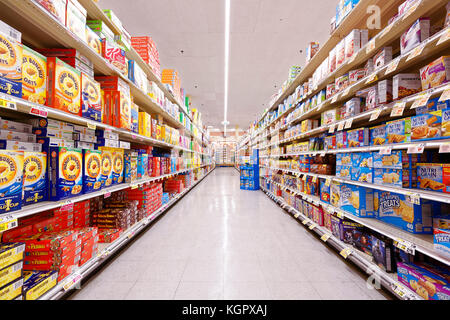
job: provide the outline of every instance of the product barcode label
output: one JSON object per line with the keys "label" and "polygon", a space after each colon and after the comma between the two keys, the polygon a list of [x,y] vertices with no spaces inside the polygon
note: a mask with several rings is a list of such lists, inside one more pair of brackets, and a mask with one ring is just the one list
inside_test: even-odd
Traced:
{"label": "product barcode label", "polygon": [[431,95],[431,93],[422,93],[424,94],[420,94],[415,100],[411,107],[411,109],[413,109],[424,106],[426,105]]}
{"label": "product barcode label", "polygon": [[407,152],[409,154],[422,154],[424,152],[425,144],[422,143],[417,145],[409,146]]}
{"label": "product barcode label", "polygon": [[15,102],[10,101],[3,99],[0,98],[0,107],[1,107],[12,110],[17,110],[17,107]]}
{"label": "product barcode label", "polygon": [[295,217],[297,219],[300,215],[300,213],[298,213],[294,215],[294,219]]}
{"label": "product barcode label", "polygon": [[351,253],[352,255],[352,251],[353,252],[351,248],[347,248],[343,249],[340,253],[340,255],[344,257],[346,260]]}
{"label": "product barcode label", "polygon": [[409,254],[414,255],[415,255],[415,245],[412,243],[408,241],[398,238],[394,240],[394,246],[395,246],[400,249]]}
{"label": "product barcode label", "polygon": [[326,233],[322,235],[320,239],[325,242],[331,237],[331,235],[327,233]]}
{"label": "product barcode label", "polygon": [[402,116],[406,105],[406,101],[403,101],[395,103],[391,112],[391,117],[395,117]]}

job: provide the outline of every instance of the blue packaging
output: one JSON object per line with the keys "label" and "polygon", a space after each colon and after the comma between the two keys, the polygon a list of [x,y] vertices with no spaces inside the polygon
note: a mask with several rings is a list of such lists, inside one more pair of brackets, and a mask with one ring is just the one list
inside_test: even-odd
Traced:
{"label": "blue packaging", "polygon": [[407,161],[407,159],[402,159],[408,155],[401,150],[392,150],[392,151],[390,155],[383,155],[378,152],[373,152],[373,156],[374,168],[380,168],[401,169],[403,166],[403,160]]}
{"label": "blue packaging", "polygon": [[325,202],[328,203],[330,203],[330,184],[328,187],[326,184],[326,179],[319,178],[320,188],[320,199]]}
{"label": "blue packaging", "polygon": [[351,170],[351,180],[354,181],[373,183],[373,168],[361,167],[352,167]]}
{"label": "blue packaging", "polygon": [[371,152],[360,152],[356,153],[352,153],[351,156],[352,161],[352,165],[354,168],[357,167],[372,168],[374,167],[373,162],[373,153]]}
{"label": "blue packaging", "polygon": [[102,184],[102,179],[101,175],[102,167],[102,152],[98,150],[83,149],[83,193],[88,193],[101,190]]}
{"label": "blue packaging", "polygon": [[336,165],[339,166],[351,166],[352,164],[352,154],[350,153],[337,153],[336,156]]}
{"label": "blue packaging", "polygon": [[23,206],[47,200],[48,193],[47,184],[48,175],[47,174],[47,152],[24,152],[24,174],[23,181]]}
{"label": "blue packaging", "polygon": [[351,171],[352,167],[348,166],[336,166],[336,176],[345,179],[351,179]]}
{"label": "blue packaging", "polygon": [[0,198],[0,214],[18,210],[20,210],[22,205],[23,174],[24,151],[0,150],[0,166],[4,169],[0,176],[0,194],[2,195]]}
{"label": "blue packaging", "polygon": [[336,148],[339,149],[348,148],[347,132],[345,131],[341,131],[336,133]]}
{"label": "blue packaging", "polygon": [[342,184],[340,190],[340,208],[358,217],[364,217],[366,218],[375,216],[374,207],[374,191],[368,188],[347,184]]}
{"label": "blue packaging", "polygon": [[370,144],[371,146],[376,145],[382,145],[386,144],[387,137],[386,130],[386,123],[381,125],[370,128]]}
{"label": "blue packaging", "polygon": [[401,169],[391,169],[379,168],[375,168],[374,170],[373,179],[373,183],[375,184],[384,185],[388,185],[401,188],[403,185],[403,170]]}

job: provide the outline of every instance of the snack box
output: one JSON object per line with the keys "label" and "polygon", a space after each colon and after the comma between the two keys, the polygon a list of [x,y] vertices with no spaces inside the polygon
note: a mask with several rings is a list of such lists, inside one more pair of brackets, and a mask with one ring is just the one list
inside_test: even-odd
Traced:
{"label": "snack box", "polygon": [[102,158],[101,165],[102,163],[101,170],[101,175],[102,187],[108,187],[112,185],[113,181],[113,148],[105,147],[98,147],[101,152],[101,160]]}
{"label": "snack box", "polygon": [[73,132],[74,130],[74,125],[72,124],[56,120],[45,118],[35,118],[29,120],[30,126],[30,133],[32,132],[32,128],[39,128],[43,129],[43,128],[67,132]]}
{"label": "snack box", "polygon": [[31,102],[45,105],[47,92],[47,58],[31,49],[23,45],[22,81],[22,98]]}
{"label": "snack box", "polygon": [[353,234],[354,230],[362,229],[364,227],[363,226],[355,222],[349,221],[338,217],[333,215],[331,215],[331,230],[334,236],[335,236],[345,243],[352,244],[353,246]]}
{"label": "snack box", "polygon": [[388,273],[396,271],[396,266],[394,254],[394,250],[392,240],[386,237],[375,235],[371,235],[372,249],[372,254],[374,262],[382,269]]}
{"label": "snack box", "polygon": [[387,137],[386,130],[386,124],[383,124],[378,126],[372,127],[370,129],[370,145],[382,145],[386,144]]}
{"label": "snack box", "polygon": [[439,228],[434,227],[433,229],[434,237],[434,249],[445,255],[450,256],[450,231],[449,229]]}
{"label": "snack box", "polygon": [[374,190],[363,187],[347,184],[342,184],[340,188],[340,207],[341,209],[359,217],[372,217],[375,215],[374,210]]}
{"label": "snack box", "polygon": [[393,98],[393,91],[392,93],[393,87],[392,80],[387,79],[378,82],[378,103],[383,104],[389,103],[392,102]]}
{"label": "snack box", "polygon": [[424,114],[429,112],[442,110],[444,116],[444,111],[450,107],[450,100],[440,101],[440,97],[436,97],[428,100],[427,104],[424,106],[416,108],[416,115]]}
{"label": "snack box", "polygon": [[121,234],[123,232],[119,229],[110,229],[108,230],[103,230],[99,231],[99,243],[110,243],[114,242]]}
{"label": "snack box", "polygon": [[385,155],[381,154],[378,152],[374,152],[373,154],[374,168],[401,169],[403,168],[403,162],[407,160],[402,158],[409,156],[405,154],[400,150],[392,150],[390,155]]}
{"label": "snack box", "polygon": [[341,131],[336,133],[336,149],[339,149],[348,148],[348,143],[347,132],[345,131]]}
{"label": "snack box", "polygon": [[24,262],[20,261],[16,263],[5,268],[0,271],[0,288],[1,288],[17,279],[22,277],[23,263]]}
{"label": "snack box", "polygon": [[27,205],[47,200],[48,193],[47,182],[47,152],[24,152],[23,185],[23,205]]}
{"label": "snack box", "polygon": [[66,8],[66,19],[65,24],[68,29],[74,34],[80,38],[84,43],[86,40],[86,36],[85,29],[87,12],[85,8],[76,0],[68,0]]}
{"label": "snack box", "polygon": [[24,257],[25,245],[24,243],[16,242],[13,242],[9,243],[1,243],[0,246],[0,270],[11,265],[23,260]]}
{"label": "snack box", "polygon": [[85,32],[86,42],[90,48],[91,47],[97,54],[101,55],[102,53],[102,46],[101,39],[91,28],[86,25],[85,28]]}
{"label": "snack box", "polygon": [[22,294],[23,278],[19,278],[19,279],[9,284],[2,288],[0,288],[0,301],[7,300],[14,300],[18,298]]}
{"label": "snack box", "polygon": [[417,74],[396,74],[393,78],[393,100],[397,100],[416,93],[420,92],[422,89],[421,76]]}
{"label": "snack box", "polygon": [[78,141],[82,141],[92,143],[97,143],[97,137],[94,135],[90,135],[79,133],[73,133],[73,139]]}
{"label": "snack box", "polygon": [[438,110],[411,117],[411,140],[417,141],[441,139],[442,133],[442,110]]}
{"label": "snack box", "polygon": [[380,68],[386,65],[390,62],[392,61],[392,47],[385,47],[373,57],[373,62],[375,70],[376,69]]}
{"label": "snack box", "polygon": [[3,52],[2,51],[0,62],[0,93],[3,93],[22,98],[22,75],[23,49],[21,43],[10,37],[0,32],[0,46]]}
{"label": "snack box", "polygon": [[369,128],[358,128],[360,129],[356,129],[348,131],[347,132],[347,144],[349,148],[356,147],[368,146],[369,144]]}
{"label": "snack box", "polygon": [[124,182],[124,151],[123,149],[115,148],[112,152],[112,184],[119,184]]}
{"label": "snack box", "polygon": [[397,143],[403,143],[410,142],[411,138],[411,118],[410,117],[391,121],[386,123],[386,136],[388,144]]}
{"label": "snack box", "polygon": [[41,144],[42,146],[42,150],[46,151],[47,152],[48,151],[50,147],[60,147],[71,148],[75,148],[75,146],[74,141],[71,140],[67,140],[59,138],[51,137],[37,137],[37,143]]}
{"label": "snack box", "polygon": [[19,141],[31,143],[35,143],[36,141],[36,136],[33,134],[4,130],[0,130],[0,139],[3,140]]}
{"label": "snack box", "polygon": [[358,250],[363,252],[370,256],[372,255],[372,245],[371,236],[366,230],[362,229],[355,229],[352,234],[353,238],[353,244]]}
{"label": "snack box", "polygon": [[351,153],[351,157],[352,165],[353,168],[373,168],[374,166],[374,157],[372,152],[358,152],[356,153]]}
{"label": "snack box", "polygon": [[422,90],[425,90],[439,86],[450,81],[450,56],[442,56],[424,67],[420,69],[420,75],[422,87]]}
{"label": "snack box", "polygon": [[83,160],[82,149],[61,147],[49,147],[50,161],[49,163],[50,199],[52,201],[70,198],[78,195],[82,193],[83,177],[82,171],[83,165]]}
{"label": "snack box", "polygon": [[354,181],[373,183],[373,180],[374,172],[373,168],[363,167],[352,167],[351,170],[351,180]]}
{"label": "snack box", "polygon": [[57,284],[58,276],[58,271],[24,271],[23,295],[25,300],[36,300],[44,294],[51,289]]}
{"label": "snack box", "polygon": [[407,200],[407,196],[387,191],[375,190],[374,194],[375,212],[377,219],[387,223],[391,224],[411,233],[418,234],[432,234],[432,210],[434,210],[435,206],[431,201],[421,199],[421,204],[419,205],[414,204]]}
{"label": "snack box", "polygon": [[13,131],[18,132],[31,134],[32,132],[32,126],[28,124],[17,122],[12,121],[8,120],[0,119],[0,129],[9,131]]}
{"label": "snack box", "polygon": [[400,46],[402,55],[408,52],[414,48],[427,39],[430,35],[430,18],[421,18],[416,20],[412,26],[404,33],[402,35],[400,39]]}
{"label": "snack box", "polygon": [[373,183],[381,185],[390,185],[398,187],[402,187],[403,185],[403,170],[401,169],[391,169],[379,168],[375,168],[374,170]]}
{"label": "snack box", "polygon": [[100,84],[91,77],[85,74],[86,73],[81,73],[81,101],[82,117],[96,121],[101,122],[102,118],[102,105],[101,101],[102,97]]}
{"label": "snack box", "polygon": [[72,140],[73,138],[73,133],[70,131],[65,131],[57,129],[49,128],[33,128],[33,132],[35,136],[35,140],[38,135],[38,139],[42,137],[52,137],[65,140]]}
{"label": "snack box", "polygon": [[426,163],[417,163],[417,170],[418,188],[420,189],[446,193],[450,193],[450,164]]}
{"label": "snack box", "polygon": [[102,166],[102,151],[98,150],[83,149],[83,193],[88,193],[100,190],[102,186],[101,172]]}
{"label": "snack box", "polygon": [[397,262],[397,269],[398,281],[415,292],[425,300],[450,300],[450,287],[448,281],[443,277],[433,272],[431,272],[417,265],[411,263],[407,264],[402,262]]}
{"label": "snack box", "polygon": [[21,208],[22,204],[23,180],[23,165],[24,155],[23,151],[0,150],[0,165],[3,169],[0,175],[0,193],[3,197],[0,197],[0,214],[18,210]]}

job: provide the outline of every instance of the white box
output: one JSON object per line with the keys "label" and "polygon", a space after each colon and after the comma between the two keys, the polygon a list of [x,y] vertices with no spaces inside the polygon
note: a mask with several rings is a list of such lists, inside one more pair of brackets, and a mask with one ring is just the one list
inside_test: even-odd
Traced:
{"label": "white box", "polygon": [[343,65],[346,60],[345,49],[345,39],[342,39],[336,47],[336,69],[337,69],[342,65]]}
{"label": "white box", "polygon": [[361,37],[360,30],[356,29],[353,29],[345,38],[345,53],[346,59],[349,59],[353,57],[361,48]]}
{"label": "white box", "polygon": [[21,32],[13,28],[7,24],[0,20],[0,33],[18,42],[19,43],[21,43]]}
{"label": "white box", "polygon": [[19,132],[4,130],[0,130],[0,139],[15,141],[19,141],[31,143],[35,143],[36,141],[36,137],[34,134]]}
{"label": "white box", "polygon": [[19,141],[1,140],[0,141],[0,149],[10,150],[19,151],[41,152],[42,152],[42,145],[38,143],[32,143]]}
{"label": "white box", "polygon": [[385,79],[387,80],[378,81],[378,102],[381,104],[392,102],[393,96],[392,90],[393,88],[392,80]]}
{"label": "white box", "polygon": [[396,100],[410,95],[421,91],[422,89],[421,79],[419,74],[398,74],[393,77],[393,99]]}
{"label": "white box", "polygon": [[32,133],[32,125],[28,124],[21,123],[13,121],[5,120],[1,119],[0,122],[0,129],[4,130],[20,132],[27,133]]}

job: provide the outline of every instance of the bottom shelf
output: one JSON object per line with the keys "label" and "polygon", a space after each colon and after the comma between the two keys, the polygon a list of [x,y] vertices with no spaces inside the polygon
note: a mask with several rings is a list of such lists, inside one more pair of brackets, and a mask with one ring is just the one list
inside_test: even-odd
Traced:
{"label": "bottom shelf", "polygon": [[261,187],[261,190],[266,194],[283,209],[291,214],[295,219],[299,219],[305,227],[314,232],[319,236],[322,241],[327,243],[339,252],[342,257],[350,261],[356,265],[366,273],[379,282],[381,285],[398,298],[404,300],[424,300],[419,296],[397,281],[396,274],[388,273],[373,263],[371,257],[350,245],[346,244],[336,237],[327,229],[318,225],[302,213],[286,203],[283,199],[274,195],[268,190]]}
{"label": "bottom shelf", "polygon": [[189,187],[172,199],[149,216],[138,222],[124,232],[118,239],[111,243],[104,243],[99,245],[98,255],[87,262],[72,274],[68,276],[54,287],[39,298],[39,300],[57,300],[63,297],[70,291],[74,289],[81,280],[89,275],[95,270],[109,260],[108,258],[140,233],[159,216],[164,213],[173,205],[184,196],[214,170],[214,166],[209,172]]}

